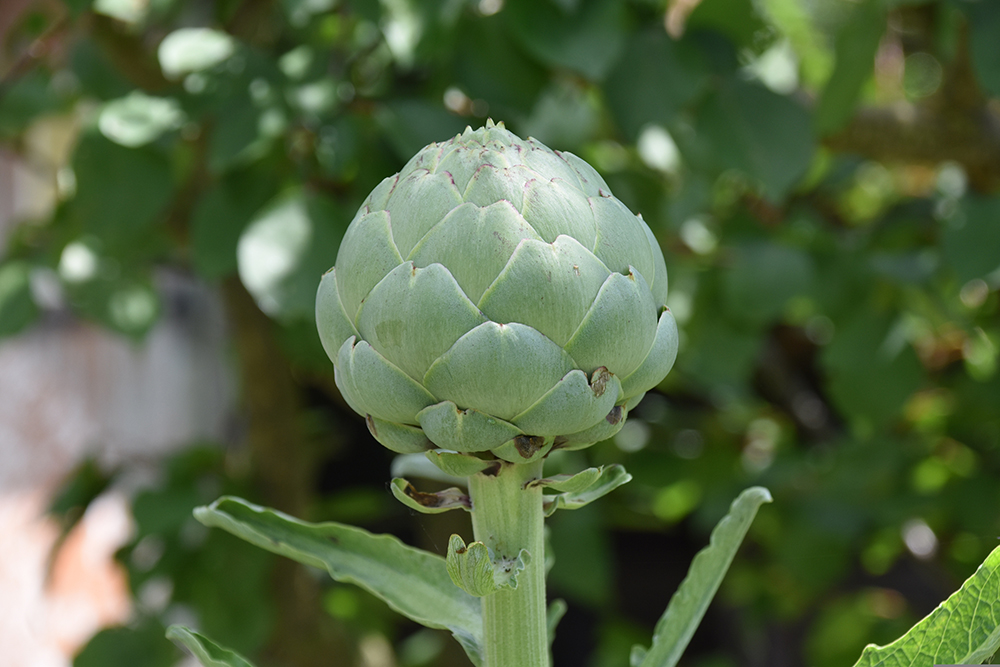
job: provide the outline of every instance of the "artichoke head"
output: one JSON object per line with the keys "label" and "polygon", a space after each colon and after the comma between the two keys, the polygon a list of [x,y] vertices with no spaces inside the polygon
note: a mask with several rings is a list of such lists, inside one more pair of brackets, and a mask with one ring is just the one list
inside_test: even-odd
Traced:
{"label": "artichoke head", "polygon": [[648,226],[614,197],[597,171],[573,154],[554,151],[532,139],[522,140],[497,123],[424,148],[396,175],[384,180],[366,199],[345,234],[333,269],[324,275],[318,290],[316,312],[320,338],[335,367],[336,382],[347,403],[365,418],[376,440],[396,452],[409,453],[436,448],[466,453],[487,452],[514,463],[543,455],[553,447],[581,448],[614,435],[646,391],[657,385],[673,366],[679,340],[674,318],[666,307],[667,273],[661,250]]}

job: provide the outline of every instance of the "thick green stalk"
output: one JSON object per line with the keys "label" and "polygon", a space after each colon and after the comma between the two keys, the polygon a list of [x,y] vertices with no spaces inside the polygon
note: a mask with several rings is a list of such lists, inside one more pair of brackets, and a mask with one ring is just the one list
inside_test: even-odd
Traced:
{"label": "thick green stalk", "polygon": [[541,477],[543,461],[527,464],[504,464],[494,476],[480,473],[469,478],[474,536],[492,550],[495,556],[516,559],[522,548],[530,553],[530,562],[517,577],[517,589],[505,588],[482,599],[484,634],[484,667],[549,667],[549,657],[546,621],[543,516],[541,487],[524,488],[526,483]]}

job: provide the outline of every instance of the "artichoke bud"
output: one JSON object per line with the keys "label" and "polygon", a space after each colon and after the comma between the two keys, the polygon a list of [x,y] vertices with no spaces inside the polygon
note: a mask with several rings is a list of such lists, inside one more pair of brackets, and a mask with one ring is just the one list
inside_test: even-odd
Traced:
{"label": "artichoke bud", "polygon": [[365,417],[374,436],[393,451],[414,452],[435,448],[470,453],[490,451],[506,460],[544,456],[553,447],[581,448],[615,434],[644,393],[662,381],[676,358],[678,335],[673,315],[666,307],[667,273],[662,253],[649,227],[611,194],[608,186],[591,166],[571,153],[553,151],[534,139],[522,140],[499,124],[487,126],[423,148],[398,174],[384,180],[366,199],[345,234],[333,268],[323,277],[317,294],[316,313],[320,338],[335,367],[336,382],[348,405]]}

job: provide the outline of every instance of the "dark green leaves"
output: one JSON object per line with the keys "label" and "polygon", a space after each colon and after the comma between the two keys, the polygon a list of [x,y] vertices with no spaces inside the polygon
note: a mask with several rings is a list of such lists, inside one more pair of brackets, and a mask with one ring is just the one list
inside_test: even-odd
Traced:
{"label": "dark green leaves", "polygon": [[836,66],[821,94],[814,119],[814,126],[820,135],[829,134],[839,129],[849,120],[860,97],[862,87],[872,74],[875,54],[885,28],[884,14],[878,3],[873,0],[867,0],[855,7],[849,19],[839,30],[836,40]]}
{"label": "dark green leaves", "polygon": [[23,329],[35,319],[38,311],[32,297],[30,281],[31,267],[28,263],[19,261],[0,264],[0,337],[12,335]]}
{"label": "dark green leaves", "polygon": [[83,648],[73,661],[73,667],[107,667],[111,665],[128,665],[132,667],[172,667],[175,663],[178,655],[177,651],[164,636],[164,627],[154,620],[143,620],[135,628],[115,627],[102,630]]}
{"label": "dark green leaves", "polygon": [[845,416],[868,427],[881,425],[896,416],[906,399],[919,387],[923,377],[922,368],[913,349],[902,335],[899,325],[884,317],[877,317],[867,314],[849,320],[835,332],[833,340],[824,352],[822,361],[829,374],[828,391]]}
{"label": "dark green leaves", "polygon": [[699,160],[721,171],[730,168],[738,169],[760,184],[765,195],[773,201],[779,200],[801,179],[813,155],[814,145],[809,116],[805,109],[790,97],[779,95],[759,85],[736,78],[726,80],[700,107],[695,126],[697,137],[694,141],[695,152]]}
{"label": "dark green leaves", "polygon": [[707,86],[709,73],[702,54],[689,40],[673,40],[659,27],[633,35],[627,44],[621,57],[605,82],[608,104],[613,115],[626,136],[634,140],[645,125],[653,123],[666,126],[672,123],[677,113]]}
{"label": "dark green leaves", "polygon": [[149,227],[165,212],[173,193],[172,176],[167,160],[159,153],[147,148],[129,148],[119,145],[96,133],[86,133],[74,153],[73,164],[77,193],[72,202],[71,214],[80,225],[102,239],[114,250],[122,250],[148,232]]}
{"label": "dark green leaves", "polygon": [[623,4],[615,0],[580,0],[576,2],[560,3],[543,0],[510,0],[503,12],[507,27],[529,53],[548,65],[573,70],[593,80],[601,80],[608,71],[625,42]]}
{"label": "dark green leaves", "polygon": [[210,280],[220,279],[237,269],[237,246],[241,234],[254,216],[274,194],[274,183],[267,172],[259,168],[234,171],[224,175],[202,195],[195,206],[190,218],[192,263],[201,276]]}
{"label": "dark green leaves", "polygon": [[963,201],[959,213],[946,223],[943,232],[943,247],[945,259],[960,280],[965,281],[975,278],[983,277],[1000,268],[1000,206],[1000,197],[987,198],[972,196]]}
{"label": "dark green leaves", "polygon": [[730,267],[723,276],[723,293],[727,311],[737,319],[755,325],[762,325],[779,317],[792,297],[808,293],[812,287],[814,275],[813,264],[809,255],[797,249],[777,244],[749,244],[735,250],[733,260]]}
{"label": "dark green leaves", "polygon": [[996,45],[996,37],[1000,32],[1000,6],[991,2],[961,2],[960,6],[968,18],[969,31],[970,53],[977,79],[986,93],[995,97],[1000,95],[1000,51]]}

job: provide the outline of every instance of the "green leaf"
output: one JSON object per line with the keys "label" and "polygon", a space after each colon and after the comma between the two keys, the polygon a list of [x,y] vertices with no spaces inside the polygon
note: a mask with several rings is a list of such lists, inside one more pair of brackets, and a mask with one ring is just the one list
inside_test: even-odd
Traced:
{"label": "green leaf", "polygon": [[143,22],[147,17],[150,7],[150,3],[136,3],[129,0],[93,0],[93,11],[116,19],[124,23],[134,27]]}
{"label": "green leaf", "polygon": [[633,666],[637,662],[642,667],[674,667],[682,655],[716,592],[760,506],[772,500],[770,493],[764,487],[752,487],[742,492],[732,504],[729,512],[714,528],[710,537],[710,544],[699,552],[693,560],[687,575],[678,588],[656,626],[651,647],[644,655],[642,647],[633,650]]}
{"label": "green leaf", "polygon": [[573,475],[565,474],[558,475],[529,482],[528,486],[533,487],[540,486],[544,488],[550,488],[557,491],[568,493],[579,493],[592,485],[603,473],[605,467],[597,468],[589,468]]}
{"label": "green leaf", "polygon": [[693,10],[687,18],[685,24],[685,31],[693,31],[710,30],[724,35],[738,47],[752,48],[760,39],[759,35],[769,29],[758,13],[754,0],[714,0],[710,2],[695,3]]}
{"label": "green leaf", "polygon": [[885,28],[885,15],[875,0],[869,0],[856,6],[849,19],[838,31],[835,43],[836,62],[834,70],[821,93],[814,117],[814,127],[820,135],[829,134],[839,129],[850,119],[861,93],[862,87],[873,72],[875,54]]}
{"label": "green leaf", "polygon": [[968,22],[971,60],[978,80],[983,89],[991,96],[1000,96],[1000,51],[997,47],[996,37],[1000,32],[1000,5],[993,2],[963,2],[958,4],[968,16]]}
{"label": "green leaf", "polygon": [[148,96],[140,91],[134,91],[127,96],[111,101],[106,104],[99,117],[99,128],[105,137],[125,147],[133,148],[153,142],[166,132],[180,127],[184,119],[180,106],[175,99]]}
{"label": "green leaf", "polygon": [[241,234],[253,218],[255,213],[274,195],[274,181],[271,174],[258,170],[249,169],[226,173],[199,199],[192,213],[190,222],[191,236],[191,257],[194,267],[202,277],[211,280],[219,279],[237,270],[237,248]]}
{"label": "green leaf", "polygon": [[158,48],[158,56],[161,68],[168,78],[179,78],[186,74],[210,68],[226,60],[234,53],[236,44],[234,39],[226,33],[208,28],[181,28],[169,34],[163,39]]}
{"label": "green leaf", "polygon": [[811,256],[797,249],[772,243],[755,243],[742,246],[735,251],[733,262],[723,275],[722,287],[726,312],[739,321],[760,326],[768,323],[782,315],[787,303],[792,297],[808,293],[814,276],[814,270]]}
{"label": "green leaf", "polygon": [[28,263],[20,261],[13,261],[0,265],[0,337],[12,335],[27,327],[37,317],[38,309],[31,294],[30,277],[31,267]]}
{"label": "green leaf", "polygon": [[897,417],[901,408],[910,395],[919,388],[924,378],[923,368],[912,347],[903,336],[900,325],[894,326],[889,317],[869,312],[864,312],[843,323],[836,331],[832,341],[822,352],[820,360],[828,375],[827,391],[840,411],[855,424],[878,426]]}
{"label": "green leaf", "polygon": [[496,15],[484,18],[468,19],[460,23],[456,31],[456,60],[454,64],[458,84],[473,102],[480,100],[486,103],[488,112],[496,118],[512,117],[528,113],[534,105],[538,95],[549,82],[548,74],[533,60],[527,57],[503,26],[503,11]]}
{"label": "green leaf", "polygon": [[394,478],[389,486],[395,498],[408,507],[421,513],[434,514],[440,513],[454,509],[464,509],[468,512],[471,508],[471,502],[468,496],[455,486],[439,492],[431,493],[417,491],[410,482],[402,478]]}
{"label": "green leaf", "polygon": [[195,517],[206,526],[221,528],[264,549],[325,570],[337,581],[356,584],[383,600],[395,611],[427,627],[449,629],[474,660],[482,637],[481,609],[478,600],[454,586],[448,574],[445,561],[442,557],[406,545],[393,536],[372,534],[359,528],[335,523],[311,524],[233,497],[223,497],[209,506],[195,509]]}
{"label": "green leaf", "polygon": [[22,132],[34,121],[48,112],[54,111],[59,106],[59,98],[54,92],[48,77],[36,68],[19,77],[8,77],[0,87],[0,137],[14,136]]}
{"label": "green leaf", "polygon": [[240,278],[265,313],[278,318],[314,318],[315,296],[322,276],[336,257],[344,227],[341,217],[331,199],[297,190],[281,196],[259,213],[241,234],[237,247],[237,261]]}
{"label": "green leaf", "polygon": [[588,480],[589,484],[585,486],[572,482],[573,478],[563,482],[569,488],[583,487],[577,490],[544,497],[544,510],[546,516],[550,516],[558,509],[578,509],[603,496],[631,480],[632,476],[619,463],[598,469],[600,474],[595,477],[589,470],[579,473],[576,477],[584,476],[582,480]]}
{"label": "green leaf", "polygon": [[172,667],[177,662],[177,650],[164,636],[164,628],[157,620],[148,617],[140,619],[135,625],[128,627],[113,627],[104,629],[94,635],[83,649],[73,658],[73,667],[104,667],[124,665],[131,667]]}
{"label": "green leaf", "polygon": [[454,534],[450,537],[447,558],[447,571],[455,585],[475,597],[484,597],[507,587],[514,589],[518,587],[517,576],[530,562],[531,554],[523,548],[515,558],[496,557],[483,542],[476,541],[467,545],[460,536]]}
{"label": "green leaf", "polygon": [[706,86],[709,80],[709,70],[703,56],[690,40],[672,40],[660,26],[632,36],[615,68],[607,78],[605,88],[608,105],[618,124],[629,139],[636,140],[646,124],[669,125],[681,109],[695,98]]}
{"label": "green leaf", "polygon": [[602,80],[625,43],[623,4],[615,0],[581,0],[571,8],[558,6],[554,3],[534,0],[513,0],[508,2],[503,13],[508,28],[529,52],[550,66],[566,68],[580,73],[592,80]]}
{"label": "green leaf", "polygon": [[400,160],[405,163],[416,153],[430,143],[458,134],[465,128],[466,124],[439,104],[433,104],[420,99],[392,100],[379,109],[375,117],[378,124]]}
{"label": "green leaf", "polygon": [[74,308],[109,328],[138,339],[143,337],[157,321],[161,312],[161,305],[159,296],[152,284],[149,276],[138,276],[126,274],[108,280],[100,279],[67,285],[67,291]]}
{"label": "green leaf", "polygon": [[945,258],[959,279],[964,282],[979,277],[984,277],[1000,267],[1000,254],[996,251],[1000,246],[1000,226],[997,222],[1000,218],[1000,197],[990,198],[971,196],[962,201],[960,213],[950,220],[943,234],[942,244]]}
{"label": "green leaf", "polygon": [[546,620],[548,639],[550,647],[555,638],[556,630],[559,623],[565,614],[568,608],[567,603],[561,599],[555,599],[548,605],[546,616]]}
{"label": "green leaf", "polygon": [[164,213],[172,195],[172,181],[170,167],[165,158],[150,147],[128,148],[115,143],[96,133],[88,133],[82,139],[75,153],[72,166],[76,179],[76,195],[71,202],[71,214],[84,228],[100,237],[111,253],[130,254],[126,249],[147,235],[149,227]]}
{"label": "green leaf", "polygon": [[183,626],[177,625],[171,625],[167,630],[165,637],[189,649],[204,667],[253,667],[251,663],[235,652],[220,646],[208,638]]}
{"label": "green leaf", "polygon": [[730,77],[706,101],[697,118],[694,142],[684,142],[677,136],[682,152],[687,148],[686,156],[720,171],[734,167],[761,184],[764,194],[773,201],[779,201],[804,174],[811,161],[815,144],[807,111],[790,97],[777,94],[755,83],[744,81],[737,77]]}
{"label": "green leaf", "polygon": [[895,642],[881,647],[869,644],[854,667],[931,667],[935,665],[980,664],[992,656],[1000,647],[1000,547],[996,547],[961,588]]}

